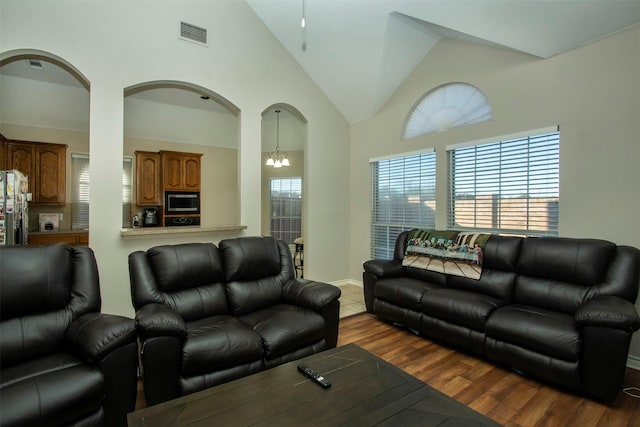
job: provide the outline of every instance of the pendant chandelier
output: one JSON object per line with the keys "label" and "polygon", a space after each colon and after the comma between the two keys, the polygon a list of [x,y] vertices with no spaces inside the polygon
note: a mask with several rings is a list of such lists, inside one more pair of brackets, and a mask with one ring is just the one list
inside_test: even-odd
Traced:
{"label": "pendant chandelier", "polygon": [[267,160],[265,164],[267,166],[272,166],[275,168],[279,168],[283,166],[289,166],[290,164],[286,153],[282,154],[280,153],[279,142],[279,117],[281,110],[274,110],[277,115],[277,127],[276,144],[276,148],[275,152],[270,152]]}

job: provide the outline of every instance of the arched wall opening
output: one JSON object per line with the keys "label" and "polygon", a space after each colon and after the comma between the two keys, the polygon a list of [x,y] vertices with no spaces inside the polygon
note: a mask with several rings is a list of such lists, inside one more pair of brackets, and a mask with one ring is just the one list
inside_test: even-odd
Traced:
{"label": "arched wall opening", "polygon": [[[68,61],[52,53],[35,49],[20,49],[3,52],[0,56],[0,132],[7,140],[16,141],[16,148],[22,142],[34,142],[44,144],[57,144],[65,147],[45,151],[52,153],[64,153],[64,183],[59,183],[54,187],[51,183],[39,184],[34,171],[29,178],[29,192],[36,193],[42,190],[37,185],[49,185],[48,193],[53,192],[60,195],[56,200],[45,203],[34,200],[29,206],[29,231],[33,241],[41,228],[39,219],[41,214],[57,214],[57,226],[59,231],[73,231],[77,228],[77,219],[80,214],[72,168],[72,153],[89,153],[89,129],[90,81],[84,74]],[[52,154],[43,154],[51,161],[56,161]],[[56,168],[60,168],[60,163],[56,162]]]}
{"label": "arched wall opening", "polygon": [[[158,153],[166,151],[201,154],[200,181],[201,225],[214,226],[240,224],[239,165],[239,131],[240,109],[221,95],[207,88],[187,82],[166,80],[147,82],[128,87],[124,91],[124,139],[123,154],[135,158],[137,153]],[[162,184],[160,182],[158,205],[153,206],[138,197],[138,181],[143,178],[134,170],[134,194],[130,211],[132,216],[140,216],[145,209],[155,207],[162,214],[164,200]]]}
{"label": "arched wall opening", "polygon": [[[307,120],[299,110],[290,104],[282,103],[275,103],[266,108],[262,113],[261,136],[262,153],[261,158],[261,234],[266,235],[271,235],[288,243],[293,251],[296,242],[304,241],[306,223],[305,218],[306,193],[305,166],[306,162],[305,149],[307,142]],[[266,164],[269,157],[274,155],[277,146],[280,151],[280,157],[286,156],[290,166],[276,167]]]}

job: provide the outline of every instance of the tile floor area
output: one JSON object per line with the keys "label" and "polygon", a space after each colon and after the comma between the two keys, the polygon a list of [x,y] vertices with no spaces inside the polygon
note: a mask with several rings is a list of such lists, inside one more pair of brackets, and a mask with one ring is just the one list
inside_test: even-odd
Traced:
{"label": "tile floor area", "polygon": [[367,311],[366,310],[364,302],[363,288],[359,286],[351,284],[338,285],[342,292],[340,299],[340,318],[342,318]]}

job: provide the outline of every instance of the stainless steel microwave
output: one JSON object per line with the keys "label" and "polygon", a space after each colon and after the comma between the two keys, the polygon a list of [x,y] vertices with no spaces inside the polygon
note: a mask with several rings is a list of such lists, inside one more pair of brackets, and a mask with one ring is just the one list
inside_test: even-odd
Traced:
{"label": "stainless steel microwave", "polygon": [[200,214],[200,192],[165,192],[165,210],[164,208],[165,215],[175,215],[196,214]]}

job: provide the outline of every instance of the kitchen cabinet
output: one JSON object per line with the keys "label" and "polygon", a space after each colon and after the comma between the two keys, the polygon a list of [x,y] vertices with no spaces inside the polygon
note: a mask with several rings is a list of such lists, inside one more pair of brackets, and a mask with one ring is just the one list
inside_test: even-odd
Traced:
{"label": "kitchen cabinet", "polygon": [[29,177],[29,186],[33,198],[31,203],[38,205],[64,205],[66,201],[66,145],[8,140],[4,143],[5,159],[5,169],[18,169]]}
{"label": "kitchen cabinet", "polygon": [[28,237],[29,245],[35,246],[36,245],[48,245],[60,243],[66,243],[72,245],[88,246],[88,232],[84,231],[73,232],[72,230],[68,232],[42,232],[30,233]]}
{"label": "kitchen cabinet", "polygon": [[200,171],[202,154],[167,151],[160,151],[162,163],[162,191],[200,191],[200,183],[201,175]]}
{"label": "kitchen cabinet", "polygon": [[161,164],[160,154],[156,152],[149,152],[135,151],[136,163],[136,204],[142,206],[158,206],[162,205],[160,184]]}

